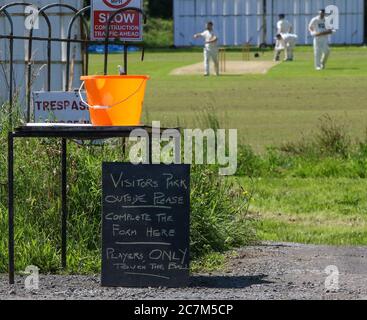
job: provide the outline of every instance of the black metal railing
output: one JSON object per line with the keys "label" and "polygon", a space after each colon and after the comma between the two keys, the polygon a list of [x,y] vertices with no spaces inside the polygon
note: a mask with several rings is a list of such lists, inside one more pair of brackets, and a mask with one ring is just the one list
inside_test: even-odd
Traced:
{"label": "black metal railing", "polygon": [[[10,26],[9,34],[3,35],[0,34],[0,39],[5,39],[9,41],[9,72],[8,76],[9,82],[9,92],[8,96],[9,102],[9,127],[12,128],[13,124],[14,94],[14,88],[16,85],[14,82],[14,41],[21,40],[28,41],[27,66],[26,89],[26,121],[30,123],[32,115],[31,102],[32,83],[31,79],[33,64],[32,57],[33,41],[40,41],[47,42],[47,91],[51,91],[52,59],[52,42],[67,43],[66,56],[66,80],[65,87],[59,90],[71,91],[69,79],[71,71],[70,59],[71,61],[71,44],[76,43],[82,45],[82,51],[83,75],[89,75],[89,54],[88,49],[90,45],[104,45],[104,66],[103,71],[106,76],[108,72],[108,67],[109,45],[114,44],[123,45],[124,49],[123,55],[124,73],[127,74],[128,70],[128,46],[137,46],[142,48],[142,54],[141,59],[143,62],[145,51],[144,44],[130,41],[110,40],[108,32],[115,17],[119,14],[128,11],[135,11],[142,15],[144,24],[146,24],[147,18],[143,10],[139,8],[129,7],[117,10],[111,15],[106,23],[106,33],[104,41],[95,41],[90,39],[90,34],[86,15],[90,12],[91,6],[84,7],[80,10],[70,5],[57,3],[53,3],[40,8],[31,3],[13,2],[0,7],[0,15],[4,14]],[[28,36],[15,35],[14,23],[11,15],[8,10],[19,5],[23,7],[30,6],[37,8],[39,16],[43,17],[48,27],[48,37],[34,36],[34,31],[33,26],[30,30]],[[67,37],[63,39],[59,37],[53,37],[52,30],[52,25],[46,11],[56,7],[62,8],[70,10],[73,14],[67,29]],[[81,19],[81,33],[80,37],[72,34],[73,27],[77,18]]]}

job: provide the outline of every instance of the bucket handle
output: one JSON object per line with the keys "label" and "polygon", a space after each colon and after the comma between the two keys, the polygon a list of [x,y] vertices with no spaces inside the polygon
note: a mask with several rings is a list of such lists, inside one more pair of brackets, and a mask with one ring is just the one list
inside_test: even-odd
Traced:
{"label": "bucket handle", "polygon": [[104,110],[109,109],[112,107],[110,106],[92,106],[87,103],[84,99],[81,92],[84,86],[85,82],[83,81],[78,91],[78,92],[81,102],[87,106],[88,106],[88,108],[99,110]]}
{"label": "bucket handle", "polygon": [[121,101],[117,102],[110,106],[92,106],[87,103],[83,98],[81,92],[84,86],[85,82],[83,81],[78,91],[80,99],[81,99],[82,103],[92,109],[104,110],[109,109],[115,106],[125,102],[127,101],[137,94],[140,90],[146,81],[146,79],[143,79],[136,91],[135,91],[130,95],[126,98]]}

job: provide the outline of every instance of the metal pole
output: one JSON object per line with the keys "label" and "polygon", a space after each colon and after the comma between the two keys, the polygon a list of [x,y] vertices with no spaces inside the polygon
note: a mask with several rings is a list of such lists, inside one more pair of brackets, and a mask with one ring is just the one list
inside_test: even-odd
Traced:
{"label": "metal pole", "polygon": [[31,100],[32,80],[32,61],[31,63],[32,57],[32,43],[33,45],[32,38],[32,32],[30,32],[30,36],[28,44],[28,50],[27,69],[27,84],[26,89],[27,109],[27,122],[29,123],[31,119]]}
{"label": "metal pole", "polygon": [[15,263],[14,262],[14,184],[14,154],[13,133],[9,131],[8,136],[8,195],[8,229],[9,227],[8,234],[9,239],[8,246],[9,270],[9,283],[14,284]]}
{"label": "metal pole", "polygon": [[124,72],[126,76],[128,73],[128,46],[125,41],[124,46]]}
{"label": "metal pole", "polygon": [[62,260],[62,268],[66,269],[67,265],[67,141],[64,137],[62,140],[62,158],[61,182],[62,204]]}
{"label": "metal pole", "polygon": [[0,8],[0,13],[3,12],[8,20],[9,24],[10,24],[9,47],[9,55],[10,53],[9,60],[10,58],[9,67],[9,118],[9,130],[12,130],[13,122],[13,87],[14,69],[13,71],[14,59],[14,27],[13,23],[12,18],[9,13],[5,10],[7,6],[4,6]]}
{"label": "metal pole", "polygon": [[9,119],[9,130],[12,130],[13,124],[13,103],[14,105],[13,98],[13,83],[14,71],[13,67],[14,63],[14,40],[12,37],[10,40],[10,72],[9,95],[10,112]]}
{"label": "metal pole", "polygon": [[267,35],[267,4],[267,0],[263,0],[263,28],[262,43],[266,43],[267,41],[266,37]]}
{"label": "metal pole", "polygon": [[[104,52],[104,75],[107,75],[108,71],[108,62],[109,46],[109,42],[108,37],[109,33],[109,29],[108,30],[107,28],[106,33],[107,34],[104,46],[105,47]],[[109,24],[108,27],[109,28]]]}
{"label": "metal pole", "polygon": [[[271,32],[270,30],[271,34],[272,39],[274,36],[274,0],[271,0]],[[273,43],[272,41],[271,43]]]}
{"label": "metal pole", "polygon": [[[60,8],[65,8],[71,10],[75,15],[69,25],[70,30],[68,33],[68,38],[59,40],[67,42],[67,52],[66,75],[66,91],[69,91],[69,73],[70,65],[69,67],[70,61],[70,43],[72,42],[70,38],[71,36],[71,28],[77,17],[86,10],[87,10],[91,7],[86,7],[79,11],[74,7],[67,4],[53,3],[43,7],[39,10],[39,14],[41,14],[44,16],[49,27],[48,46],[48,91],[51,91],[51,42],[56,40],[51,38],[52,36],[51,25],[45,11],[55,7]],[[86,30],[88,29],[86,20],[81,16],[82,22]],[[32,33],[33,39],[37,39],[33,35]]]}
{"label": "metal pole", "polygon": [[[76,20],[80,17],[82,27],[80,32],[84,31],[85,32],[86,40],[89,41],[88,26],[83,15],[87,10],[90,10],[91,6],[88,6],[84,8],[76,12],[71,21],[69,22],[67,36],[67,51],[66,72],[66,80],[67,78],[65,91],[69,91],[70,89],[69,83],[70,79],[70,58],[71,44],[71,40],[72,28]],[[86,51],[88,48],[88,42],[81,43],[83,44]],[[87,63],[88,65],[88,60]]]}
{"label": "metal pole", "polygon": [[[30,95],[31,89],[31,73],[32,69],[31,64],[32,44],[33,34],[33,26],[29,34],[28,38],[29,44],[28,52],[27,69],[27,83],[26,87],[27,107],[27,111],[26,118],[27,116],[27,122],[31,121],[30,120],[30,109],[31,99]],[[11,18],[5,9],[17,6],[29,6],[34,4],[29,3],[13,2],[3,6],[0,10],[0,12],[4,12],[9,17],[11,25],[11,51],[13,51],[13,45],[12,41],[14,40],[13,35],[13,23]],[[10,59],[11,77],[13,79],[13,56],[11,53]],[[11,100],[10,98],[11,114],[12,112],[13,106],[12,87],[10,89]],[[45,19],[48,25],[50,30],[50,22],[47,16],[42,12],[41,14]],[[12,114],[10,118],[10,122],[12,125]],[[13,86],[11,79],[11,86]]]}
{"label": "metal pole", "polygon": [[[128,11],[133,11],[137,12],[143,16],[144,24],[146,24],[147,19],[145,14],[144,11],[138,8],[130,7],[126,7],[116,11],[111,15],[106,23],[105,28],[105,38],[104,45],[105,43],[104,64],[104,75],[107,75],[108,71],[108,65],[109,45],[109,33],[110,27],[112,22],[118,13],[119,14]],[[125,72],[127,75],[127,51],[125,56],[125,51],[124,49],[124,54]],[[126,44],[125,42],[125,47],[123,48],[126,48]]]}
{"label": "metal pole", "polygon": [[143,44],[142,51],[141,61],[144,61],[145,57],[145,48]]}

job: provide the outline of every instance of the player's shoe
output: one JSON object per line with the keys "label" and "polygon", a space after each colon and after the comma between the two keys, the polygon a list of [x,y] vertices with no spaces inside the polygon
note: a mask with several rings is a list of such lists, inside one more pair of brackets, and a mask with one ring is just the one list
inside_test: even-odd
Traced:
{"label": "player's shoe", "polygon": [[321,68],[322,70],[325,69],[325,65],[323,64],[321,64]]}
{"label": "player's shoe", "polygon": [[323,69],[321,67],[317,67],[316,69],[317,71],[321,71]]}

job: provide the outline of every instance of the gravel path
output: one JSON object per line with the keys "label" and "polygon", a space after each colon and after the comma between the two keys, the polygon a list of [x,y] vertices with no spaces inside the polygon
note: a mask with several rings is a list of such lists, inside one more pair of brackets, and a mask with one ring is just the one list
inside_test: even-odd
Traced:
{"label": "gravel path", "polygon": [[[0,299],[125,299],[227,299],[367,299],[367,247],[336,247],[303,245],[284,243],[266,243],[261,246],[248,247],[237,250],[235,256],[231,258],[225,272],[219,273],[192,275],[190,288],[178,289],[150,288],[144,289],[118,288],[101,288],[99,284],[99,276],[40,276],[40,290],[33,292],[26,291],[23,285],[24,279],[18,275],[15,287],[7,285],[7,275],[0,275]],[[326,290],[325,281],[328,276],[324,269],[331,265],[337,266],[339,273],[339,290]]]}

